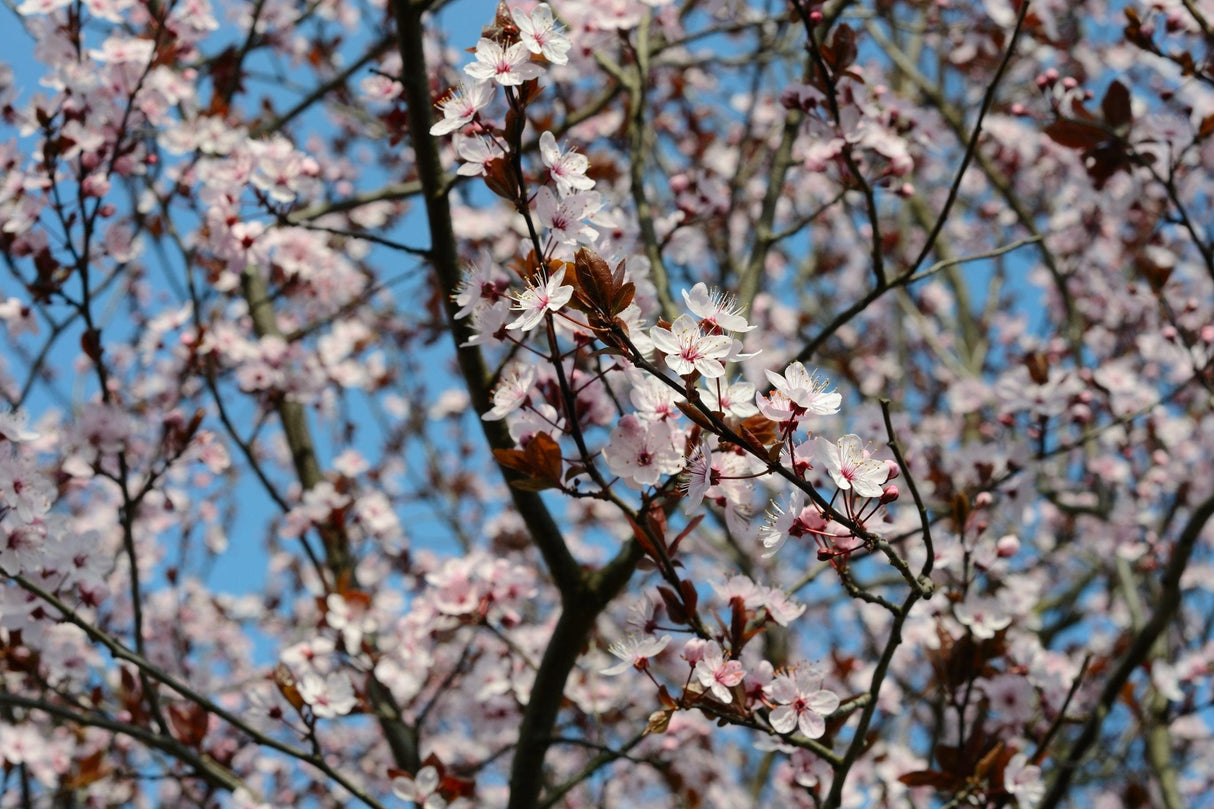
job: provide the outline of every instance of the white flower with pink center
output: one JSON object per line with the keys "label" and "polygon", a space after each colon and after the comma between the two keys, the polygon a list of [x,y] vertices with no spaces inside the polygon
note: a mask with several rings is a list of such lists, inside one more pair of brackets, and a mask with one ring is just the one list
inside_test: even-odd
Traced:
{"label": "white flower with pink center", "polygon": [[568,303],[573,294],[573,287],[563,284],[566,269],[563,267],[552,273],[544,282],[529,284],[527,289],[517,294],[512,309],[521,313],[515,320],[505,327],[509,330],[520,330],[527,333],[538,326],[547,312],[556,312]]}
{"label": "white flower with pink center", "polygon": [[808,738],[817,739],[825,734],[825,719],[838,709],[841,702],[835,693],[821,688],[822,674],[813,666],[799,668],[792,672],[778,675],[765,690],[772,701],[779,705],[770,712],[769,720],[774,730],[783,734],[791,733],[795,728]]}
{"label": "white flower with pink center", "polygon": [[704,648],[701,657],[696,661],[692,677],[719,702],[728,704],[733,702],[732,688],[742,682],[747,674],[738,660],[727,660],[721,647],[716,641],[710,641]]}
{"label": "white flower with pink center", "polygon": [[536,78],[543,74],[543,68],[530,61],[530,53],[522,43],[516,43],[506,48],[489,39],[481,38],[476,45],[476,61],[464,67],[465,73],[479,81],[492,80],[504,86],[517,86],[528,80]]}
{"label": "white flower with pink center", "polygon": [[793,403],[804,412],[816,415],[829,415],[839,412],[842,400],[842,395],[829,389],[830,382],[816,373],[810,374],[801,362],[793,362],[786,369],[783,375],[770,371],[765,372],[772,386],[783,394]]}
{"label": "white flower with pink center", "polygon": [[614,643],[608,648],[611,654],[621,661],[601,671],[603,675],[617,675],[631,668],[642,670],[648,667],[648,661],[662,652],[671,641],[671,637],[667,635],[660,637],[634,635]]}
{"label": "white flower with pink center", "polygon": [[734,342],[731,337],[719,334],[703,334],[697,321],[689,315],[683,314],[676,319],[669,329],[656,326],[649,332],[655,347],[664,353],[667,365],[677,374],[684,376],[696,372],[707,378],[716,378],[724,375],[724,366],[721,360],[729,354]]}
{"label": "white flower with pink center", "polygon": [[655,484],[665,475],[676,474],[682,470],[684,463],[683,453],[676,446],[672,429],[668,422],[660,421],[646,422],[629,413],[622,418],[611,434],[609,442],[602,450],[603,457],[610,471],[636,489]]}
{"label": "white flower with pink center", "polygon": [[568,60],[567,54],[573,44],[556,23],[549,4],[541,3],[529,14],[516,8],[511,13],[519,30],[522,43],[532,54],[542,54],[547,61],[553,64],[567,64]]}
{"label": "white flower with pink center", "polygon": [[556,183],[558,192],[562,197],[567,196],[576,191],[587,191],[594,187],[595,181],[585,176],[590,164],[587,157],[572,150],[566,152],[561,149],[551,132],[545,131],[540,137],[539,142],[540,154],[552,180]]}
{"label": "white flower with pink center", "polygon": [[682,289],[682,295],[689,310],[701,320],[701,325],[713,330],[740,332],[748,332],[756,327],[748,323],[742,312],[742,308],[732,296],[717,289],[710,290],[705,283],[699,282],[693,286],[691,290]]}
{"label": "white flower with pink center", "polygon": [[820,437],[816,439],[817,445],[817,457],[821,461],[840,490],[854,490],[860,497],[881,497],[884,486],[889,477],[889,468],[886,463],[869,457],[857,435],[850,434],[840,438],[836,445]]}
{"label": "white flower with pink center", "polygon": [[479,111],[489,104],[493,95],[493,85],[488,82],[478,82],[471,84],[462,83],[444,100],[439,102],[438,106],[443,114],[443,119],[430,127],[430,135],[441,136],[460,129],[473,121]]}

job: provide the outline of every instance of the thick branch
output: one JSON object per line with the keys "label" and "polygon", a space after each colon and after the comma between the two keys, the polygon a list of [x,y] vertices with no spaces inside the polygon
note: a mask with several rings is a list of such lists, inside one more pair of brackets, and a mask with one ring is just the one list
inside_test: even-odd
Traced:
{"label": "thick branch", "polygon": [[[417,174],[422,186],[431,240],[430,257],[442,295],[461,373],[465,379],[475,412],[481,416],[492,408],[489,374],[479,349],[465,344],[473,337],[468,322],[455,317],[458,307],[451,297],[460,283],[460,265],[448,199],[445,194],[443,172],[436,142],[429,134],[432,101],[423,45],[422,11],[398,0],[394,5],[403,70],[404,95],[409,109],[410,137],[415,156]],[[577,592],[581,573],[579,565],[566,546],[559,528],[539,495],[510,487],[513,502],[543,557],[555,584],[566,602]],[[514,447],[504,421],[482,421],[481,426],[491,449],[504,449]]]}

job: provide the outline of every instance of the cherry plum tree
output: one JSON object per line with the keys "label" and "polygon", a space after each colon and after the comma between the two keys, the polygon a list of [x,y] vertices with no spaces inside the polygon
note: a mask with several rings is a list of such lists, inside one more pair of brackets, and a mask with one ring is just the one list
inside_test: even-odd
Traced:
{"label": "cherry plum tree", "polygon": [[1188,0],[936,0],[624,0],[478,3],[467,0],[13,0],[5,13],[13,47],[1,65],[0,308],[0,807],[827,807],[1214,807],[1214,576],[1214,8]]}

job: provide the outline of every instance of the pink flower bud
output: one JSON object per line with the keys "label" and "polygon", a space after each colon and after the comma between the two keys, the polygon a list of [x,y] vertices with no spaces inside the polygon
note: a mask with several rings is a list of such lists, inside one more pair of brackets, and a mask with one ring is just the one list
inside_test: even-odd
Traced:
{"label": "pink flower bud", "polygon": [[887,469],[887,475],[886,482],[887,482],[897,479],[900,475],[900,468],[895,460],[886,460],[885,462]]}
{"label": "pink flower bud", "polygon": [[990,492],[984,491],[977,494],[974,499],[974,504],[975,508],[985,508],[990,506],[993,501],[993,497]]}
{"label": "pink flower bud", "polygon": [[1017,536],[1009,534],[1002,537],[996,542],[997,555],[1001,558],[1009,558],[1017,554],[1020,548],[1020,542]]}
{"label": "pink flower bud", "polygon": [[879,501],[882,505],[896,501],[900,496],[899,488],[894,484],[890,484],[884,487],[882,494]]}
{"label": "pink flower bud", "polygon": [[105,176],[98,174],[90,174],[81,182],[81,190],[86,197],[102,197],[107,193],[110,187],[110,182]]}

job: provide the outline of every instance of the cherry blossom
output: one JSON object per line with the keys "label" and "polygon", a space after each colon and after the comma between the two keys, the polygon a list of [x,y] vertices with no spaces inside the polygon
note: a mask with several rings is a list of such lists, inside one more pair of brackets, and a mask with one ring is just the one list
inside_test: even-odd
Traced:
{"label": "cherry blossom", "polygon": [[760,411],[755,404],[756,396],[754,385],[748,382],[740,381],[728,384],[719,377],[701,387],[701,396],[712,410],[730,415],[743,420],[756,414]]}
{"label": "cherry blossom", "polygon": [[536,372],[534,366],[517,366],[498,383],[493,392],[494,407],[482,417],[488,421],[503,419],[523,405],[532,394],[535,381]]}
{"label": "cherry blossom", "polygon": [[675,474],[682,470],[684,463],[683,455],[675,445],[673,431],[668,423],[660,421],[643,421],[631,414],[623,417],[612,432],[610,441],[603,449],[603,457],[612,473],[622,478],[631,486],[639,488],[656,484],[663,476]]}
{"label": "cherry blossom", "polygon": [[491,161],[502,158],[505,154],[495,141],[483,137],[476,136],[472,137],[456,137],[456,150],[462,162],[457,171],[458,175],[472,177],[484,175],[487,171],[487,164]]}
{"label": "cherry blossom", "polygon": [[[546,131],[541,134],[539,141],[540,154],[552,180],[556,183],[558,192],[563,198],[576,191],[587,191],[594,187],[594,181],[585,175],[590,163],[586,157],[571,150],[566,152],[560,148],[551,132]],[[547,7],[541,3],[542,9]]]}
{"label": "cherry blossom", "polygon": [[631,635],[625,639],[614,643],[609,648],[609,652],[621,661],[601,671],[603,675],[618,675],[632,668],[643,671],[649,664],[649,660],[659,655],[671,643],[671,638],[668,634],[661,637]]}
{"label": "cherry blossom", "polygon": [[684,505],[685,510],[692,511],[699,507],[709,490],[720,481],[721,469],[714,467],[712,450],[706,442],[701,442],[688,458],[686,473],[681,485],[686,494]]}
{"label": "cherry blossom", "polygon": [[706,645],[694,665],[692,676],[699,685],[717,701],[728,704],[735,700],[731,689],[741,683],[747,674],[740,661],[727,659],[720,645],[713,641]]}
{"label": "cherry blossom", "polygon": [[1025,807],[1032,807],[1037,805],[1045,793],[1045,785],[1043,781],[1040,768],[1035,765],[1028,764],[1027,756],[1023,753],[1016,753],[1004,768],[1004,787],[1016,800],[1018,806]]}
{"label": "cherry blossom", "polygon": [[700,319],[702,327],[707,329],[741,333],[750,331],[756,327],[748,323],[735,300],[726,293],[716,289],[710,291],[704,282],[696,283],[690,290],[683,290],[682,295],[687,308]]}
{"label": "cherry blossom", "polygon": [[729,353],[734,345],[731,337],[717,334],[703,334],[697,322],[690,316],[685,314],[679,316],[669,328],[654,326],[649,333],[656,348],[665,354],[667,364],[676,374],[685,375],[696,373],[708,378],[724,376],[725,369],[722,361]]}
{"label": "cherry blossom", "polygon": [[28,442],[39,437],[39,433],[28,428],[28,413],[23,410],[15,410],[8,412],[0,412],[0,437],[11,442]]}
{"label": "cherry blossom", "polygon": [[517,295],[511,309],[520,313],[514,321],[506,325],[506,329],[526,332],[536,328],[548,313],[558,311],[569,302],[573,294],[573,288],[563,284],[566,269],[562,267],[549,275],[546,279],[539,279]]}
{"label": "cherry blossom", "polygon": [[769,721],[777,732],[787,734],[795,729],[808,738],[813,739],[821,738],[825,732],[825,719],[838,710],[841,702],[835,693],[821,688],[822,674],[812,666],[796,668],[793,672],[777,674],[765,691],[777,706],[770,712]]}
{"label": "cherry blossom", "polygon": [[430,134],[436,136],[442,136],[458,130],[472,122],[479,112],[491,102],[493,97],[493,86],[490,82],[479,81],[474,83],[461,83],[444,99],[438,105],[443,115],[443,119],[431,125]]}
{"label": "cherry blossom", "polygon": [[[1202,804],[1214,790],[1209,634],[1214,266],[1210,222],[1214,97],[1201,4],[1163,0],[1109,9],[1095,2],[893,1],[880,9],[661,0],[503,4],[481,16],[399,3],[387,34],[355,4],[174,2],[20,0],[4,9],[20,60],[0,67],[0,399],[0,762],[22,805],[443,806],[752,806],[758,793],[772,806],[1111,805],[1139,794],[1168,807]],[[1098,749],[1117,768],[1076,768]]]}
{"label": "cherry blossom", "polygon": [[578,243],[593,244],[598,238],[598,232],[593,226],[583,221],[598,211],[602,204],[600,193],[593,191],[577,192],[559,199],[548,186],[539,189],[535,199],[536,216],[541,225],[547,230],[550,241],[557,244],[573,245]]}
{"label": "cherry blossom", "polygon": [[785,370],[784,374],[775,373],[769,370],[764,372],[772,386],[802,411],[815,415],[830,415],[838,412],[842,402],[842,395],[835,391],[827,391],[831,382],[815,374],[809,374],[801,362],[793,362]]}
{"label": "cherry blossom", "polygon": [[968,599],[954,608],[957,619],[976,639],[981,640],[993,638],[996,632],[1009,626],[1012,620],[995,599],[984,597]]}
{"label": "cherry blossom", "polygon": [[832,443],[820,437],[816,438],[816,455],[840,490],[853,491],[860,497],[882,497],[884,485],[889,476],[889,469],[885,463],[869,457],[858,436],[850,434],[840,438],[837,443]]}
{"label": "cherry blossom", "polygon": [[541,54],[549,63],[561,65],[568,63],[567,52],[572,48],[572,42],[562,32],[554,19],[551,9],[547,3],[539,3],[530,14],[516,8],[512,12],[513,18],[519,29],[522,42],[532,54]]}
{"label": "cherry blossom", "polygon": [[492,80],[503,86],[517,86],[528,80],[537,78],[543,74],[543,68],[529,60],[529,51],[523,43],[516,43],[504,48],[499,44],[489,39],[481,38],[476,45],[476,61],[463,68],[470,77],[482,82]]}
{"label": "cherry blossom", "polygon": [[350,679],[344,673],[336,672],[324,676],[312,671],[304,673],[298,685],[300,697],[309,705],[314,716],[319,719],[332,719],[349,713],[356,706],[357,702]]}

